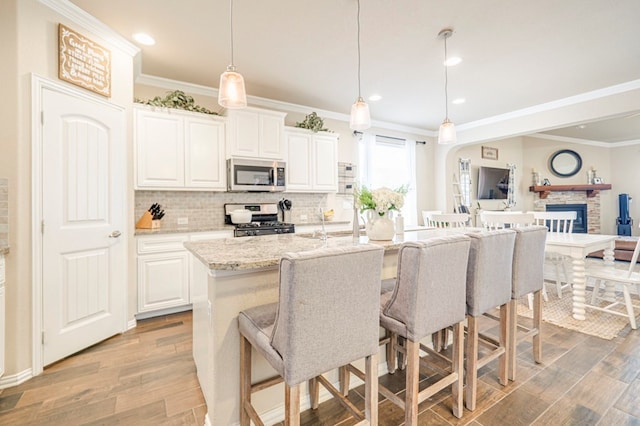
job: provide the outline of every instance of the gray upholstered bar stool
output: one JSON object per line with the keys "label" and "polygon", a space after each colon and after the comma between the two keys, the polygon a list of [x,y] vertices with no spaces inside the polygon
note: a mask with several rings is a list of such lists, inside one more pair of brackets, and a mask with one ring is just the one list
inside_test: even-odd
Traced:
{"label": "gray upholstered bar stool", "polygon": [[[335,396],[360,420],[366,419],[373,425],[377,425],[378,394],[377,363],[379,328],[380,281],[382,268],[383,248],[375,244],[334,248],[324,248],[303,252],[285,254],[280,261],[279,288],[279,302],[248,309],[240,313],[238,319],[240,334],[240,425],[249,425],[250,420],[259,425],[263,424],[251,403],[252,393],[284,381],[285,395],[285,424],[299,425],[301,384],[309,380],[312,407],[317,408],[318,382],[322,384]],[[333,387],[321,374],[365,357],[365,416]],[[272,365],[279,376],[251,384],[251,350],[252,346]]]}
{"label": "gray upholstered bar stool", "polygon": [[[394,357],[398,351],[404,354],[407,360],[406,375],[406,389],[404,401],[384,386],[379,386],[380,393],[405,410],[405,425],[417,425],[418,405],[431,396],[450,385],[452,386],[453,403],[452,412],[457,417],[461,417],[463,412],[463,354],[466,276],[470,239],[463,234],[444,237],[438,237],[418,242],[408,242],[403,244],[399,251],[396,283],[393,291],[381,294],[380,325],[391,333],[391,351],[387,350],[387,356]],[[450,371],[443,372],[445,376],[418,393],[418,388],[421,361],[426,362],[428,357],[421,358],[420,351],[442,359],[446,359],[419,342],[434,332],[453,325],[453,352]],[[398,344],[397,336],[404,337],[404,347]]]}
{"label": "gray upholstered bar stool", "polygon": [[[542,318],[542,294],[544,286],[544,274],[545,246],[547,231],[546,226],[532,226],[515,229],[516,234],[513,258],[512,287],[510,314],[510,331],[508,355],[508,376],[510,380],[515,380],[516,371],[517,346],[522,340],[533,337],[533,358],[536,363],[541,363],[542,359],[541,337],[540,333]],[[518,298],[533,292],[533,324],[530,329],[518,324],[517,308]],[[524,331],[518,335],[518,330]]]}
{"label": "gray upholstered bar stool", "polygon": [[[495,359],[499,358],[499,380],[502,385],[507,385],[507,350],[509,343],[509,311],[511,296],[513,252],[516,232],[509,229],[467,234],[471,239],[467,272],[466,298],[467,302],[467,335],[465,372],[466,376],[466,395],[465,406],[470,410],[475,410],[477,393],[478,369]],[[478,317],[500,306],[500,329],[498,341],[484,335],[480,335],[478,327]],[[480,357],[479,349],[480,337],[483,345],[492,349]]]}

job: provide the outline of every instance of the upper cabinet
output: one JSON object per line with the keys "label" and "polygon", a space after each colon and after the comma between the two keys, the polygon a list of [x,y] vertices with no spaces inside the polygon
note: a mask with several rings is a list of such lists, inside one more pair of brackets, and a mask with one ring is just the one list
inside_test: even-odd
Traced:
{"label": "upper cabinet", "polygon": [[337,192],[338,187],[337,152],[338,134],[323,132],[314,133],[308,130],[288,127],[285,132],[285,145],[287,156],[287,191],[294,192]]}
{"label": "upper cabinet", "polygon": [[225,191],[226,187],[226,169],[224,152],[225,144],[225,123],[223,118],[196,113],[173,110],[155,111],[149,107],[136,106],[134,110],[134,126],[136,162],[136,189],[176,189],[199,190],[205,189]]}
{"label": "upper cabinet", "polygon": [[241,109],[227,111],[227,157],[242,157],[280,160],[285,159],[284,140],[284,120],[286,113],[248,107]]}

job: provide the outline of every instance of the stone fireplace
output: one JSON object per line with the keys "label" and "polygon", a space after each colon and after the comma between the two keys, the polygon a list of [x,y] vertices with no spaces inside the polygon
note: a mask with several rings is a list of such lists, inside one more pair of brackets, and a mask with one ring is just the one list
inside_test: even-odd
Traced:
{"label": "stone fireplace", "polygon": [[592,234],[598,234],[601,232],[600,215],[600,194],[596,192],[593,196],[587,197],[586,191],[553,191],[548,194],[546,198],[540,198],[536,197],[534,201],[534,211],[547,211],[547,205],[551,206],[566,205],[578,205],[582,204],[586,205],[586,231],[582,231]]}

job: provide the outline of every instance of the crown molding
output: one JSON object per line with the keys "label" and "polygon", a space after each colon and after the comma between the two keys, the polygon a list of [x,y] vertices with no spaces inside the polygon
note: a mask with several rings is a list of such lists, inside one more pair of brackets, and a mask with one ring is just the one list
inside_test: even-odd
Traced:
{"label": "crown molding", "polygon": [[640,140],[632,140],[616,142],[606,142],[577,138],[539,133],[535,133],[523,136],[529,137],[548,140],[584,145],[607,148],[614,148],[627,146],[631,146],[640,144]]}
{"label": "crown molding", "polygon": [[96,18],[69,1],[70,0],[37,0],[42,4],[48,7],[66,18],[100,37],[119,50],[132,57],[136,56],[141,51],[138,47],[130,42],[126,39]]}
{"label": "crown molding", "polygon": [[494,116],[456,126],[457,130],[462,131],[519,118],[549,111],[607,97],[640,89],[640,79],[623,83],[560,99],[507,113]]}
{"label": "crown molding", "polygon": [[[255,96],[248,95],[247,100],[250,105],[292,112],[297,112],[305,115],[312,111],[325,118],[346,122],[350,122],[350,116],[347,114],[296,104]],[[211,87],[174,80],[145,74],[140,74],[135,78],[135,83],[138,84],[172,90],[181,90],[187,93],[217,98],[218,94],[218,89]],[[378,128],[397,131],[414,134],[424,137],[437,137],[437,132],[431,131],[424,129],[400,125],[393,123],[382,121],[372,120],[372,126]]]}

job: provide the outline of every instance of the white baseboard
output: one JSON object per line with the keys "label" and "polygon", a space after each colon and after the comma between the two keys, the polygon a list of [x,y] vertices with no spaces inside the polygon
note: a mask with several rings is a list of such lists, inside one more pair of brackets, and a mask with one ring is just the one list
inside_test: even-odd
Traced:
{"label": "white baseboard", "polygon": [[127,322],[127,331],[137,327],[137,321],[135,318]]}
{"label": "white baseboard", "polygon": [[0,389],[3,389],[16,386],[21,384],[25,382],[33,377],[32,370],[31,368],[23,371],[16,374],[10,375],[6,375],[0,378]]}
{"label": "white baseboard", "polygon": [[192,310],[192,306],[191,304],[185,305],[177,307],[167,308],[154,311],[150,312],[145,312],[136,314],[135,317],[138,320],[146,319],[159,316],[168,315],[181,312]]}

